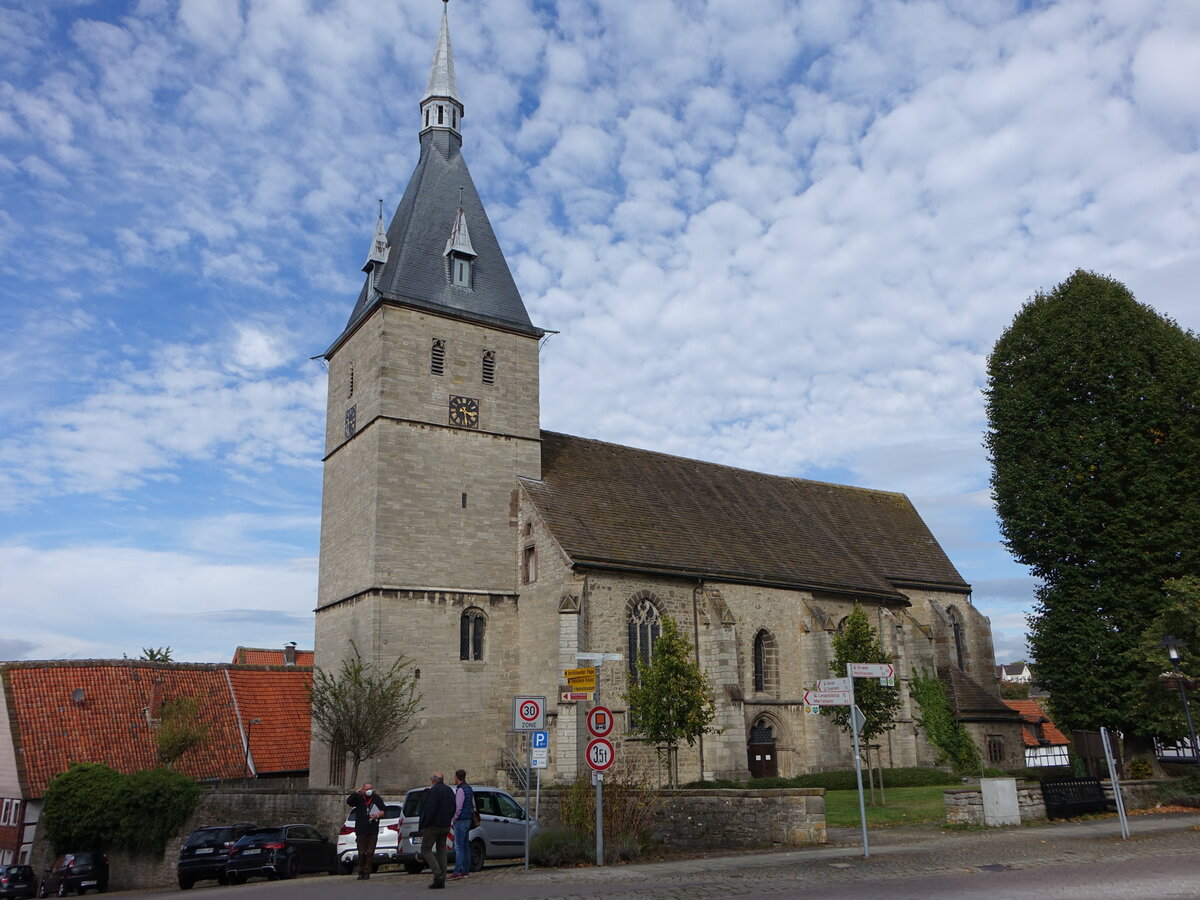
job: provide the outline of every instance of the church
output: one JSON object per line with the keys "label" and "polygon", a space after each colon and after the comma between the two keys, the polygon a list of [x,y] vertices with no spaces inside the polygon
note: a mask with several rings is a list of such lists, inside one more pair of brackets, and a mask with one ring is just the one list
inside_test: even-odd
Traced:
{"label": "church", "polygon": [[[921,733],[905,686],[913,673],[937,672],[957,711],[991,766],[1021,766],[1020,720],[998,700],[989,622],[971,604],[971,591],[905,495],[770,475],[540,429],[539,345],[547,330],[532,323],[462,154],[465,108],[457,87],[445,4],[428,84],[418,110],[419,160],[389,225],[380,216],[365,264],[363,285],[344,329],[327,349],[328,383],[315,666],[333,672],[353,649],[383,668],[404,656],[418,673],[423,706],[404,744],[380,759],[365,762],[359,777],[400,789],[427,783],[429,770],[465,768],[474,783],[512,786],[525,764],[525,734],[513,731],[513,697],[543,696],[551,752],[542,778],[559,783],[586,773],[587,712],[596,700],[572,698],[564,673],[603,653],[597,695],[614,713],[613,741],[619,760],[654,761],[653,749],[631,738],[624,695],[635,659],[647,659],[665,616],[688,637],[717,704],[716,732],[679,751],[679,781],[795,774],[853,766],[851,739],[804,704],[804,692],[830,676],[833,637],[856,603],[864,607],[894,665],[903,700],[895,728],[881,736],[874,751],[883,766],[934,765],[938,755]],[[312,785],[343,785],[348,772],[344,750],[313,741],[310,766]]]}

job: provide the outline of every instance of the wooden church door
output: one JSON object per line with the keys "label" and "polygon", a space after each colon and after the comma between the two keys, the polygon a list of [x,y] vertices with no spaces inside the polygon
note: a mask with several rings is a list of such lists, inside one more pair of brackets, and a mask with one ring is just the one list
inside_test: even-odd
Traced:
{"label": "wooden church door", "polygon": [[775,741],[772,729],[765,719],[760,719],[751,729],[747,744],[749,773],[752,778],[774,777],[778,775],[778,768]]}

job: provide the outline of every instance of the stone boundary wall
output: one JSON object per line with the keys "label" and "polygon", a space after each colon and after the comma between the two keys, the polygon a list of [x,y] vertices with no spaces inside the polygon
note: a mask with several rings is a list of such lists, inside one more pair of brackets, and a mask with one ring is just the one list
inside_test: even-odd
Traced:
{"label": "stone boundary wall", "polygon": [[[664,791],[658,795],[650,826],[651,841],[669,850],[758,850],[819,844],[827,842],[824,806],[824,788],[788,788],[763,790],[711,789]],[[566,792],[553,790],[542,792],[540,818],[543,827],[561,826],[559,806]]]}
{"label": "stone boundary wall", "polygon": [[[950,789],[943,792],[947,824],[984,826],[983,802],[981,789],[976,786]],[[1016,787],[1021,823],[1046,820],[1046,813],[1040,786],[1036,783],[1022,783]],[[1160,783],[1155,781],[1128,781],[1121,783],[1122,796],[1126,811],[1153,806],[1157,800]],[[1114,796],[1111,782],[1105,779],[1103,786],[1107,797],[1112,800]]]}
{"label": "stone boundary wall", "polygon": [[[775,789],[771,790],[702,790],[662,792],[658,799],[651,828],[653,840],[672,850],[722,850],[729,851],[799,846],[826,842],[823,789]],[[348,790],[266,788],[258,786],[243,788],[223,787],[207,789],[202,793],[196,810],[176,835],[168,839],[163,856],[159,859],[110,852],[110,891],[175,887],[178,851],[187,834],[201,826],[239,822],[273,825],[302,822],[311,824],[335,842],[348,810],[345,801]],[[558,806],[562,791],[542,791],[540,816],[543,826],[559,825]],[[33,864],[38,875],[51,858],[40,829],[35,844]],[[393,803],[404,793],[383,791],[383,797]],[[525,796],[514,795],[523,805]]]}

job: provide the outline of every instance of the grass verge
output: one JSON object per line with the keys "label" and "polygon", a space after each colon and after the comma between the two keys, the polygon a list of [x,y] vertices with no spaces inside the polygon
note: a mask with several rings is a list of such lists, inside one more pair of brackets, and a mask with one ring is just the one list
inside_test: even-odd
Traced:
{"label": "grass verge", "polygon": [[[864,794],[868,826],[902,825],[945,821],[945,809],[943,797],[944,787],[936,786],[884,789],[886,805],[870,806],[870,789],[864,784]],[[826,791],[825,798],[826,825],[830,827],[858,827],[860,823],[859,803],[857,790]],[[876,803],[880,802],[878,787],[876,793]]]}

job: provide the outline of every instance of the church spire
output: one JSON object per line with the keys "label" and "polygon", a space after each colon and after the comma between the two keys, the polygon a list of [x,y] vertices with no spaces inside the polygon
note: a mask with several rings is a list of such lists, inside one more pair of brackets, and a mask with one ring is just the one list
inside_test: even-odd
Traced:
{"label": "church spire", "polygon": [[375,232],[367,259],[362,270],[367,273],[369,286],[373,294],[376,287],[380,274],[387,261],[389,252],[389,246],[383,220],[383,200],[379,199],[379,212]]}
{"label": "church spire", "polygon": [[425,95],[421,102],[421,132],[431,129],[444,129],[459,135],[460,121],[463,115],[463,106],[457,94],[453,54],[450,42],[448,23],[448,0],[443,0],[444,4],[439,36],[432,62],[429,79]]}

